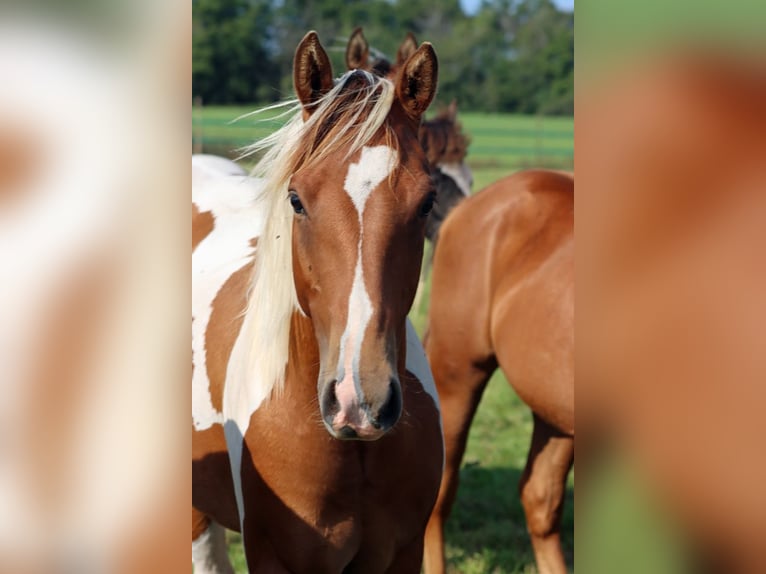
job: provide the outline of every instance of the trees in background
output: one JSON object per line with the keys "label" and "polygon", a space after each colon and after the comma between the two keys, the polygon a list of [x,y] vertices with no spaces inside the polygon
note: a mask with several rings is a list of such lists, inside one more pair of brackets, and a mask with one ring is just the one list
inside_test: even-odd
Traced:
{"label": "trees in background", "polygon": [[574,29],[573,14],[559,11],[550,0],[483,0],[475,14],[465,15],[458,0],[234,0],[193,0],[193,94],[202,98],[205,103],[247,103],[272,101],[291,95],[292,52],[305,32],[316,29],[329,52],[337,72],[342,71],[345,44],[351,31],[360,24],[373,48],[392,58],[408,30],[414,32],[419,41],[428,40],[434,44],[440,60],[439,102],[457,99],[462,110],[524,113],[573,114]]}

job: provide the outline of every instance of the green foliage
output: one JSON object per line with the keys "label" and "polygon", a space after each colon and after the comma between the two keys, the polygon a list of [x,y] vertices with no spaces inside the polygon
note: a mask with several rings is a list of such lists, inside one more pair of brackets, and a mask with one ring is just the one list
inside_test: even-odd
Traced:
{"label": "green foliage", "polygon": [[193,95],[207,102],[235,103],[275,99],[270,90],[279,77],[270,48],[274,44],[271,29],[273,10],[269,4],[255,0],[193,0],[193,66],[192,87]]}
{"label": "green foliage", "polygon": [[304,33],[312,29],[317,31],[328,49],[337,74],[344,70],[344,50],[349,35],[356,26],[362,26],[372,48],[392,60],[407,31],[413,31],[419,40],[433,42],[440,60],[439,98],[443,101],[458,100],[461,110],[513,113],[571,115],[573,110],[573,15],[558,10],[550,0],[484,0],[476,14],[468,15],[462,11],[459,0],[259,0],[193,0],[194,35],[193,42],[193,94],[208,104],[278,100],[292,93],[292,60],[294,50]]}

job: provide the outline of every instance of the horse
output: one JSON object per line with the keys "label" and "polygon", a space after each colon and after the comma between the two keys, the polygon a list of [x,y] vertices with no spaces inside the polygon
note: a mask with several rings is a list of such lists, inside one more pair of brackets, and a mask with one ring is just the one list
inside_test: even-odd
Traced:
{"label": "horse", "polygon": [[574,301],[573,176],[563,173],[530,169],[499,180],[458,205],[444,223],[434,255],[430,307],[425,347],[441,402],[444,427],[446,462],[438,499],[428,525],[425,543],[425,570],[427,574],[445,573],[443,527],[457,493],[460,463],[464,453],[470,425],[489,378],[499,366],[518,395],[533,411],[534,427],[528,458],[520,483],[520,493],[538,569],[543,574],[567,572],[558,537],[567,476],[574,462]]}
{"label": "horse", "polygon": [[443,445],[438,399],[423,350],[406,316],[415,293],[424,244],[425,220],[435,202],[426,159],[418,140],[419,124],[436,91],[438,64],[432,45],[424,43],[405,61],[397,83],[361,70],[349,71],[334,82],[330,61],[315,32],[308,32],[295,51],[293,79],[298,101],[292,120],[252,150],[264,152],[250,179],[225,179],[221,187],[209,184],[193,190],[193,268],[192,551],[196,572],[232,572],[226,553],[223,527],[241,532],[249,572],[374,573],[418,573],[421,567],[425,527],[438,492],[443,464]]}
{"label": "horse", "polygon": [[422,123],[419,134],[420,142],[426,154],[437,194],[437,201],[427,221],[426,236],[435,247],[437,241],[440,227],[451,210],[461,201],[470,195],[473,184],[473,175],[469,167],[465,162],[470,141],[469,137],[463,132],[462,127],[457,118],[457,104],[454,99],[446,108],[438,112],[435,117]]}

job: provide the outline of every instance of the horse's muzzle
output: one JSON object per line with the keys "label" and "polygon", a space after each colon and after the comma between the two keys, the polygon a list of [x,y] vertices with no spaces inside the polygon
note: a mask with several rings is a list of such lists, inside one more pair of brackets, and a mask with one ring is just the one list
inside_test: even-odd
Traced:
{"label": "horse's muzzle", "polygon": [[387,433],[399,420],[402,410],[402,394],[400,382],[395,378],[391,378],[388,385],[388,390],[383,401],[378,403],[367,401],[359,395],[352,380],[342,381],[340,385],[337,380],[330,381],[320,390],[319,399],[320,409],[325,426],[333,438],[344,440],[377,440]]}

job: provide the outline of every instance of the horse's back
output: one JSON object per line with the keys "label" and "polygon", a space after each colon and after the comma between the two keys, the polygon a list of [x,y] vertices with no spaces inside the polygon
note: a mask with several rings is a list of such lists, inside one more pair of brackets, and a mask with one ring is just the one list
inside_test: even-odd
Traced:
{"label": "horse's back", "polygon": [[457,207],[443,226],[435,258],[432,294],[431,337],[453,337],[452,332],[462,333],[459,344],[478,354],[472,359],[477,362],[493,355],[518,393],[535,412],[565,432],[573,432],[574,421],[573,406],[574,251],[573,226],[574,191],[572,175],[556,172],[533,170],[519,172],[492,184]]}

